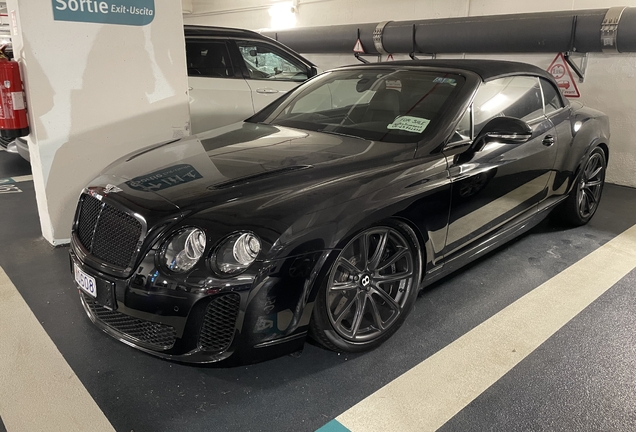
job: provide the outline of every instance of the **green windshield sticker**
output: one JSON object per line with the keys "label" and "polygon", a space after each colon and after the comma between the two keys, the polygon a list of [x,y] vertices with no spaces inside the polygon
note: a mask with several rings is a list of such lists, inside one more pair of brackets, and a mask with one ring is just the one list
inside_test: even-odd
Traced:
{"label": "green windshield sticker", "polygon": [[456,80],[451,78],[436,77],[433,82],[436,83],[445,84],[449,84],[453,86],[457,85],[456,84]]}
{"label": "green windshield sticker", "polygon": [[416,117],[408,116],[401,116],[394,120],[394,122],[388,125],[386,129],[395,130],[401,130],[414,133],[420,133],[424,131],[430,122],[430,120]]}

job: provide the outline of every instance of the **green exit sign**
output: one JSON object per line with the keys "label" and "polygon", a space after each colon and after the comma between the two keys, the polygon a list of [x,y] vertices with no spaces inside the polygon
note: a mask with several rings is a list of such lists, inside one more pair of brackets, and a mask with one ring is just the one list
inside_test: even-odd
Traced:
{"label": "green exit sign", "polygon": [[86,22],[95,23],[142,26],[147,25],[153,21],[155,13],[155,7],[154,0],[52,0],[54,20],[63,21]]}

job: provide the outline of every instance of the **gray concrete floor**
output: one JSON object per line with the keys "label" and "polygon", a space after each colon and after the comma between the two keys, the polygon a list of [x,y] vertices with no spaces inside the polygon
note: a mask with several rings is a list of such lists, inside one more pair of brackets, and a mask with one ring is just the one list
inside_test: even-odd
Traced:
{"label": "gray concrete floor", "polygon": [[[82,309],[70,274],[66,248],[53,248],[41,238],[32,183],[20,183],[21,193],[0,196],[0,264],[65,358],[117,431],[227,430],[264,431],[313,431],[390,381],[405,372],[636,223],[636,190],[608,185],[598,212],[589,226],[567,230],[547,220],[527,234],[423,292],[402,329],[378,350],[362,355],[339,355],[308,344],[300,358],[285,357],[256,365],[230,369],[185,366],[157,359],[132,349],[104,335],[91,324]],[[636,272],[632,272],[441,428],[446,431],[491,430],[636,430],[634,325],[636,304],[633,293]],[[28,167],[15,156],[0,151],[0,178],[28,174]]]}

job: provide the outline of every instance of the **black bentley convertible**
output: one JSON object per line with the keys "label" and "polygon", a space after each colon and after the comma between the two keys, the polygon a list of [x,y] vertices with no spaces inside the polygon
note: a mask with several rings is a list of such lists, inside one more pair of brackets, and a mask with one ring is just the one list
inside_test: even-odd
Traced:
{"label": "black bentley convertible", "polygon": [[106,333],[145,352],[182,362],[251,362],[300,350],[309,335],[328,349],[358,353],[378,346],[398,330],[410,311],[420,289],[533,227],[552,210],[573,226],[587,223],[599,205],[609,153],[608,117],[597,111],[573,105],[563,98],[551,76],[536,67],[520,63],[458,60],[397,62],[346,67],[329,71],[299,86],[245,122],[144,149],[111,165],[81,195],[75,217],[70,254],[72,270],[88,317]]}

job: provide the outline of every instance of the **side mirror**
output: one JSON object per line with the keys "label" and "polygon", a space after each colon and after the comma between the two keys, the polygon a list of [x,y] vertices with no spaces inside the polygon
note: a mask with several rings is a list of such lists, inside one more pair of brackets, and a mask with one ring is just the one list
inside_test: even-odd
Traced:
{"label": "side mirror", "polygon": [[318,71],[316,67],[314,66],[312,66],[309,70],[308,78],[309,77],[314,77],[314,76],[318,75]]}
{"label": "side mirror", "polygon": [[505,144],[521,144],[527,142],[532,136],[533,131],[527,123],[519,119],[510,117],[495,117],[486,124],[475,139],[473,145],[473,151],[481,151],[487,144],[494,142]]}

